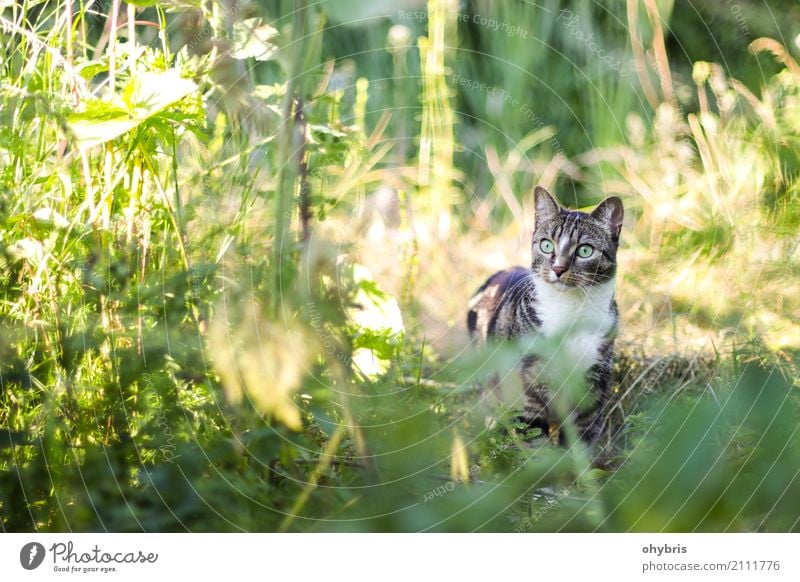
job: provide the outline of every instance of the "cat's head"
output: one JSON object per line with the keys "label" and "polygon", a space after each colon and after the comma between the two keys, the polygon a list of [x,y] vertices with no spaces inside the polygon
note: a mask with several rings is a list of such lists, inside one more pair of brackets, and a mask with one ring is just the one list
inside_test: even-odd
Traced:
{"label": "cat's head", "polygon": [[535,201],[535,226],[532,245],[532,269],[537,278],[558,288],[574,288],[587,289],[611,280],[615,276],[617,251],[624,213],[622,201],[616,197],[608,197],[589,213],[568,210],[561,207],[546,189],[537,186],[534,193]]}

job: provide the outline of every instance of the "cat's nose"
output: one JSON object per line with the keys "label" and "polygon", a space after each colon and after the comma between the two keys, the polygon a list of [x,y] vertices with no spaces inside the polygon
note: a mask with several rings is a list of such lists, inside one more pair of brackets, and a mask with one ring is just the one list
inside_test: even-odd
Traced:
{"label": "cat's nose", "polygon": [[555,273],[558,278],[560,278],[563,273],[567,271],[567,267],[553,265],[552,268],[553,272]]}

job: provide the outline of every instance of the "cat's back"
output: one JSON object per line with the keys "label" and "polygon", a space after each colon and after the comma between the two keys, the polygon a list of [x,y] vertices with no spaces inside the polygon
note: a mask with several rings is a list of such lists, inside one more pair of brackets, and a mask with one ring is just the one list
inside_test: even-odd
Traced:
{"label": "cat's back", "polygon": [[505,338],[517,336],[530,331],[541,323],[529,309],[535,296],[535,283],[530,270],[519,266],[495,273],[479,288],[470,301],[467,317],[467,325],[470,335],[485,340],[489,337],[498,337]]}

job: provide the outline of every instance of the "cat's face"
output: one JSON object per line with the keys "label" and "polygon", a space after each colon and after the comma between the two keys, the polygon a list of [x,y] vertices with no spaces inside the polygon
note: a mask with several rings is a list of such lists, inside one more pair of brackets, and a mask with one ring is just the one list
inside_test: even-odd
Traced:
{"label": "cat's face", "polygon": [[553,197],[543,188],[537,187],[534,192],[536,213],[532,247],[532,269],[537,278],[558,288],[577,288],[586,290],[610,280],[616,272],[616,256],[624,212],[621,200],[616,197],[607,198],[590,213],[568,210],[560,207]]}

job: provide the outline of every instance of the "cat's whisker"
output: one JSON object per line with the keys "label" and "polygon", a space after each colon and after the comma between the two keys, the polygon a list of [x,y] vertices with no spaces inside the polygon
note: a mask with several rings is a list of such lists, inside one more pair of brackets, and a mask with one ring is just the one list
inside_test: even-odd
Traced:
{"label": "cat's whisker", "polygon": [[[532,248],[533,256],[531,269],[519,267],[497,273],[488,279],[471,300],[468,321],[469,332],[484,341],[490,338],[513,340],[528,336],[556,339],[561,343],[557,357],[567,359],[568,366],[584,374],[595,407],[574,418],[580,434],[586,441],[598,437],[603,423],[599,412],[608,396],[613,347],[617,324],[617,311],[614,295],[614,276],[616,269],[616,253],[623,212],[621,200],[613,197],[606,200],[590,213],[562,209],[549,193],[537,187],[535,191],[536,214]],[[564,418],[556,418],[552,409],[553,388],[542,384],[539,378],[539,365],[536,354],[523,358],[520,366],[527,398],[524,416],[532,424],[557,435]],[[559,283],[553,284],[553,273],[559,276]]]}

